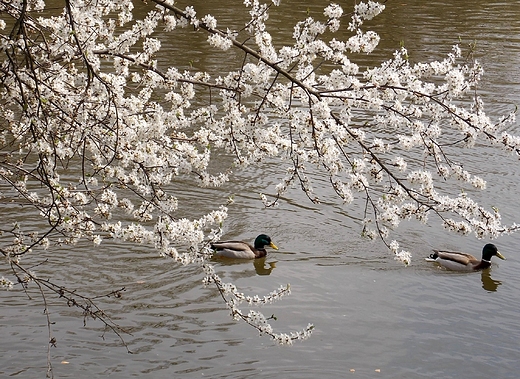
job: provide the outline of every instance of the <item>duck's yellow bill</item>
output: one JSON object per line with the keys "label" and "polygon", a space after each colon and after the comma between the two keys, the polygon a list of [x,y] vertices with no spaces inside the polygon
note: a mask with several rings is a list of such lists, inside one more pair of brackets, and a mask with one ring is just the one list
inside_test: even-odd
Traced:
{"label": "duck's yellow bill", "polygon": [[276,250],[278,250],[278,248],[272,241],[270,244],[270,247]]}
{"label": "duck's yellow bill", "polygon": [[507,260],[506,259],[501,253],[497,251],[496,256],[501,259],[503,260]]}

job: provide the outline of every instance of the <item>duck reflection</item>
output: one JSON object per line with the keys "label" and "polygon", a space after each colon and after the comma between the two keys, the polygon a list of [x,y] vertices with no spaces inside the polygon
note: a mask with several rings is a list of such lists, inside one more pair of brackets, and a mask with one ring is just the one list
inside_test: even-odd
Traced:
{"label": "duck reflection", "polygon": [[498,288],[502,283],[501,281],[495,280],[491,278],[491,274],[489,268],[488,270],[484,270],[481,272],[481,276],[482,288],[487,291],[494,292],[496,292]]}
{"label": "duck reflection", "polygon": [[276,268],[276,261],[272,262],[266,262],[266,257],[262,257],[264,258],[259,258],[254,260],[254,265],[257,275],[270,275],[273,269]]}
{"label": "duck reflection", "polygon": [[[253,260],[254,269],[257,275],[270,275],[272,271],[276,268],[276,261],[267,262],[267,257],[263,257],[261,258],[257,258]],[[213,257],[211,261],[217,262],[222,265],[234,265],[250,263],[251,260],[238,259],[234,259],[218,257]]]}

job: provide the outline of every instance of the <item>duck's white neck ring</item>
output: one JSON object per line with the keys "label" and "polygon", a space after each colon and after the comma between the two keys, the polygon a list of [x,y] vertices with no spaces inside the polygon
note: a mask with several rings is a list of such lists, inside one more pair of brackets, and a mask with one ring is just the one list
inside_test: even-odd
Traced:
{"label": "duck's white neck ring", "polygon": [[491,263],[491,261],[489,260],[482,259],[482,261],[487,263]]}

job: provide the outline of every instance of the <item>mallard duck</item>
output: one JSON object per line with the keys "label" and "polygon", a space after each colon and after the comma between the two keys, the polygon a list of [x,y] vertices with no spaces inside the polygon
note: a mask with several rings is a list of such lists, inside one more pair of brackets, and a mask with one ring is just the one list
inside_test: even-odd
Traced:
{"label": "mallard duck", "polygon": [[472,255],[465,253],[436,250],[425,260],[432,262],[436,262],[447,269],[461,271],[474,271],[489,268],[491,264],[491,260],[492,256],[496,256],[501,259],[505,260],[506,259],[498,250],[494,244],[486,244],[482,251],[482,259],[480,260]]}
{"label": "mallard duck", "polygon": [[211,243],[211,247],[215,250],[215,255],[221,257],[244,259],[252,259],[264,257],[267,255],[267,251],[265,250],[265,246],[269,246],[274,249],[278,250],[277,246],[272,242],[270,237],[264,234],[260,234],[254,241],[254,247],[245,242],[239,241],[220,241]]}

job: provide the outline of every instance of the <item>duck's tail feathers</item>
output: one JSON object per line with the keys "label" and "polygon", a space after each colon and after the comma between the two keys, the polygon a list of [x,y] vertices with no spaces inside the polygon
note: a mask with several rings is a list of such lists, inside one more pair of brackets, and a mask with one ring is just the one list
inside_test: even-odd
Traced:
{"label": "duck's tail feathers", "polygon": [[430,257],[425,258],[426,261],[430,262],[434,262],[436,261],[438,257],[437,253],[434,253],[429,256]]}

